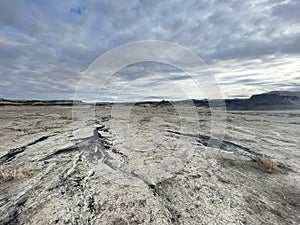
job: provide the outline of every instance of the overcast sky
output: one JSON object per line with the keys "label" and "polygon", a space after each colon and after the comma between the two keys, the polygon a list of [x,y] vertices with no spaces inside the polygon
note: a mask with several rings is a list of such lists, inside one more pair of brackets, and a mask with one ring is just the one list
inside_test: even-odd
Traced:
{"label": "overcast sky", "polygon": [[[275,90],[300,90],[300,1],[296,0],[202,0],[175,0],[169,1],[117,0],[79,0],[73,1],[51,0],[47,1],[37,0],[0,0],[0,97],[7,98],[48,99],[72,99],[79,81],[83,73],[94,60],[106,52],[120,45],[135,41],[148,40],[160,40],[176,43],[196,53],[209,67],[219,85],[224,97],[245,97],[258,93]],[[132,95],[143,93],[143,99],[176,98],[180,92],[191,98],[202,98],[202,93],[190,84],[191,79],[170,66],[154,63],[142,63],[122,69],[115,76],[123,79],[113,79],[108,86],[111,90],[99,98],[103,100],[114,100],[114,96],[126,85],[130,87]],[[129,83],[135,80],[138,72],[138,81],[133,86]],[[181,85],[176,91],[176,83]],[[170,76],[171,72],[176,76]]]}

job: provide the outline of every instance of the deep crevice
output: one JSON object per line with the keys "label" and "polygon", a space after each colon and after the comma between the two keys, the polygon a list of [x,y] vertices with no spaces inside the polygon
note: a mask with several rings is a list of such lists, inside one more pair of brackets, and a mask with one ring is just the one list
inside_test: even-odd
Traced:
{"label": "deep crevice", "polygon": [[1,157],[0,158],[0,164],[1,164],[8,161],[12,160],[15,156],[25,151],[27,147],[31,146],[32,145],[37,144],[37,143],[45,140],[49,138],[51,136],[43,136],[34,141],[28,144],[21,147],[16,148],[11,150],[7,153]]}
{"label": "deep crevice", "polygon": [[198,135],[181,133],[176,131],[168,130],[166,131],[168,132],[184,136],[196,138],[197,142],[204,146],[206,146],[214,148],[218,148],[225,151],[232,152],[238,155],[242,155],[250,158],[254,160],[265,155],[252,150],[250,148],[246,147],[243,146],[230,141],[224,140],[219,140],[206,135],[202,135],[200,134]]}
{"label": "deep crevice", "polygon": [[72,147],[61,148],[63,149],[58,149],[58,150],[54,152],[49,155],[48,155],[41,160],[47,160],[53,157],[54,156],[61,154],[67,153],[78,150],[78,146],[70,146]]}

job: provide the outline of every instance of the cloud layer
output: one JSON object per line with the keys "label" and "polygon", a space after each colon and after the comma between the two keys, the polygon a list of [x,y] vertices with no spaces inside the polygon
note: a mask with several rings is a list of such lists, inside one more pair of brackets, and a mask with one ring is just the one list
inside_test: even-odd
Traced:
{"label": "cloud layer", "polygon": [[[0,97],[9,98],[62,99],[71,99],[82,74],[95,59],[107,51],[120,45],[135,41],[146,40],[159,40],[173,42],[191,50],[206,62],[215,76],[225,97],[247,96],[261,92],[275,90],[300,90],[300,16],[300,0],[260,0],[244,1],[234,0],[228,1],[216,0],[198,1],[194,0],[182,1],[110,1],[78,0],[74,1],[2,0],[0,4]],[[182,92],[186,96],[198,98],[204,95],[193,85],[189,77],[173,68],[157,63],[132,65],[115,75],[120,78],[109,84],[110,90],[99,100],[112,100],[124,86],[129,85],[131,95],[143,93],[144,98],[180,98],[177,94]],[[171,83],[178,83],[180,91],[176,92]],[[168,76],[176,72],[176,76]],[[136,80],[134,85],[129,84]]]}

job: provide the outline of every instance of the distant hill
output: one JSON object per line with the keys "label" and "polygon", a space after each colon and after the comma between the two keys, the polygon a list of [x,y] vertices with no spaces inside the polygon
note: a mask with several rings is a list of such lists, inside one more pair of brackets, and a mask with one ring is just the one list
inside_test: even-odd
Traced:
{"label": "distant hill", "polygon": [[226,106],[228,110],[285,110],[300,109],[300,91],[293,91],[295,92],[287,91],[271,91],[273,92],[264,93],[251,96],[251,98],[247,99],[229,99],[225,100]]}
{"label": "distant hill", "polygon": [[[300,91],[271,91],[273,92],[264,93],[251,96],[249,99],[224,99],[226,106],[227,110],[289,110],[300,109]],[[12,100],[0,98],[0,106],[73,106],[74,101],[71,100]],[[151,101],[134,103],[137,105],[144,106],[165,107],[169,106],[175,102],[163,100],[159,102]],[[208,100],[198,100],[192,99],[193,103],[198,107],[209,107],[209,103]],[[185,100],[183,101],[178,101],[175,103],[184,105],[192,100]],[[89,104],[79,101],[75,101],[78,104]],[[98,102],[97,105],[110,104],[108,103],[102,103]],[[215,99],[210,101],[216,101]]]}
{"label": "distant hill", "polygon": [[[8,99],[0,98],[0,106],[72,106],[74,102],[73,103],[73,100],[12,100]],[[82,102],[80,101],[75,101],[75,102],[80,103]]]}
{"label": "distant hill", "polygon": [[[267,93],[259,94],[251,96],[249,99],[225,99],[226,110],[291,110],[300,109],[300,91],[273,91]],[[164,107],[176,102],[162,101],[160,102],[141,102],[137,104],[142,105],[148,105]],[[192,99],[193,103],[198,107],[209,107],[209,100],[200,100]],[[189,100],[185,100],[183,101],[176,101],[177,104],[183,104],[181,105],[188,104]],[[210,100],[210,102],[217,101],[215,100]]]}

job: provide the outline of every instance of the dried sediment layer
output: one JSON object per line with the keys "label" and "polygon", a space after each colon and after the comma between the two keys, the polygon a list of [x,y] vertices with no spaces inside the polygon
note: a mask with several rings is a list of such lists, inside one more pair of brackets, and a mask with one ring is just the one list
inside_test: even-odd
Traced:
{"label": "dried sediment layer", "polygon": [[[213,146],[208,146],[210,117],[206,110],[199,109],[200,129],[190,122],[190,132],[182,133],[174,110],[167,107],[136,107],[130,119],[131,132],[119,136],[114,133],[114,125],[125,126],[129,121],[121,120],[113,124],[109,107],[98,106],[96,116],[96,124],[89,125],[90,135],[82,132],[75,138],[73,134],[73,123],[69,116],[71,108],[23,107],[20,112],[17,107],[1,107],[1,138],[2,144],[0,154],[1,169],[11,176],[1,177],[0,191],[0,220],[2,224],[162,224],[206,224],[213,223],[236,224],[298,224],[300,220],[299,198],[299,141],[296,137],[300,136],[299,123],[299,116],[296,112],[288,113],[231,113],[227,115],[228,121],[226,135],[220,149]],[[178,151],[184,156],[185,151],[179,151],[185,148],[193,148],[193,155],[185,159],[174,160]],[[172,170],[165,171],[169,167],[158,167],[165,158],[173,162]],[[151,126],[151,117],[162,118],[154,120],[157,124]],[[270,161],[272,165],[266,166]]]}

